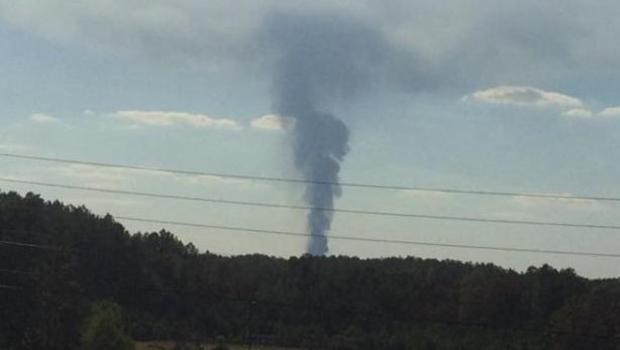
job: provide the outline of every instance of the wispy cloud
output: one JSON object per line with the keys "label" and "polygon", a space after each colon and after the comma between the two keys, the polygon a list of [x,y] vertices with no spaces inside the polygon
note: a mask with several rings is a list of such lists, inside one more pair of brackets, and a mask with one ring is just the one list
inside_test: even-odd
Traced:
{"label": "wispy cloud", "polygon": [[62,122],[57,118],[48,114],[42,113],[35,113],[29,116],[29,118],[31,122],[39,124],[57,124]]}
{"label": "wispy cloud", "polygon": [[504,85],[496,87],[477,91],[469,95],[464,96],[462,100],[467,101],[472,100],[483,103],[511,105],[521,107],[553,108],[563,116],[571,118],[596,119],[600,120],[606,118],[615,118],[620,117],[620,106],[608,107],[599,112],[597,112],[587,105],[579,98],[552,91],[546,91],[538,88],[526,86],[516,86]]}
{"label": "wispy cloud", "polygon": [[169,111],[156,111],[134,110],[126,110],[113,113],[111,117],[121,120],[134,123],[134,124],[161,127],[168,127],[178,125],[183,125],[198,128],[208,128],[232,130],[240,130],[242,128],[238,122],[234,120],[226,118],[216,118],[203,114],[195,114],[183,112]]}
{"label": "wispy cloud", "polygon": [[403,191],[399,191],[400,194],[410,198],[425,200],[438,200],[447,199],[450,195],[449,193],[432,191],[405,190],[401,190]]}
{"label": "wispy cloud", "polygon": [[521,106],[538,107],[552,107],[564,109],[574,109],[583,108],[583,102],[578,98],[557,92],[543,90],[538,88],[527,86],[512,86],[506,85],[491,88],[484,90],[477,91],[470,95],[465,97],[465,99],[472,99],[480,102],[498,104],[505,104]]}
{"label": "wispy cloud", "polygon": [[259,186],[260,184],[250,180],[212,175],[195,175],[173,174],[152,170],[145,169],[141,170],[133,169],[111,168],[103,168],[89,165],[74,164],[64,166],[48,167],[44,169],[35,169],[35,171],[30,171],[30,175],[35,175],[34,179],[44,181],[52,180],[63,182],[69,180],[70,182],[85,186],[90,186],[106,188],[123,188],[127,186],[143,182],[152,183],[159,183],[170,181],[184,185],[196,185],[205,186],[214,185],[218,186],[227,185],[235,186],[248,185]]}
{"label": "wispy cloud", "polygon": [[25,151],[28,147],[24,145],[19,144],[10,142],[1,142],[0,140],[0,151],[7,152],[16,152]]}
{"label": "wispy cloud", "polygon": [[250,126],[255,129],[268,130],[277,131],[281,131],[289,129],[292,125],[294,121],[289,118],[273,114],[268,114],[252,120]]}
{"label": "wispy cloud", "polygon": [[572,109],[562,113],[565,116],[571,117],[586,118],[597,118],[601,119],[610,118],[616,118],[620,117],[620,107],[608,107],[597,113],[594,112],[589,109],[582,108],[576,109]]}
{"label": "wispy cloud", "polygon": [[606,108],[599,113],[599,116],[604,117],[610,118],[613,117],[620,117],[620,107],[609,107],[607,108]]}
{"label": "wispy cloud", "polygon": [[576,109],[571,109],[562,113],[563,116],[578,118],[590,118],[594,116],[594,114],[591,110],[584,108],[574,108]]}
{"label": "wispy cloud", "polygon": [[[557,198],[553,199],[519,196],[510,197],[507,204],[515,210],[525,213],[537,214],[554,213],[560,212],[571,213],[570,215],[575,215],[599,213],[606,211],[610,208],[607,204],[599,201],[586,199],[568,198]],[[562,193],[562,195],[570,196],[570,193]]]}
{"label": "wispy cloud", "polygon": [[71,179],[72,182],[76,182],[82,185],[108,187],[117,186],[132,178],[132,174],[135,178],[144,176],[144,172],[137,173],[130,170],[109,168],[102,168],[86,165],[69,165],[65,166],[59,166],[48,169],[48,174],[60,180],[64,180]]}

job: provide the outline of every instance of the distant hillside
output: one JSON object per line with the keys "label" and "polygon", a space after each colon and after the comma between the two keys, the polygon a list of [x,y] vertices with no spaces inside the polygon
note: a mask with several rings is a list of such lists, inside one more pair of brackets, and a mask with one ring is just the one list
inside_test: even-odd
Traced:
{"label": "distant hillside", "polygon": [[[0,242],[0,285],[20,288],[0,288],[0,349],[72,350],[81,348],[82,335],[92,304],[105,301],[121,307],[130,337],[141,341],[158,340],[183,341],[216,340],[238,343],[251,342],[309,349],[619,349],[620,342],[620,284],[618,280],[588,280],[578,276],[571,270],[556,270],[546,265],[520,273],[488,264],[475,264],[414,258],[361,259],[353,257],[294,257],[286,259],[257,255],[226,257],[200,252],[192,245],[183,243],[168,231],[130,234],[110,216],[98,217],[83,207],[66,206],[59,202],[48,202],[33,194],[0,193]],[[9,242],[29,243],[37,246],[18,246]]]}

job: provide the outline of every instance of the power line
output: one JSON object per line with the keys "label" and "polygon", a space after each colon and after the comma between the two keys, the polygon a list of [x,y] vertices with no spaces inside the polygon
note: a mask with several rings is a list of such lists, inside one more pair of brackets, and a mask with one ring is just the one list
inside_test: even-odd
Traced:
{"label": "power line", "polygon": [[0,241],[0,245],[13,246],[21,247],[38,249],[49,250],[60,250],[59,248],[45,245],[41,245],[22,242],[10,241]]}
{"label": "power line", "polygon": [[58,188],[96,192],[147,197],[167,199],[194,201],[249,206],[271,208],[333,212],[360,215],[412,218],[434,220],[487,223],[502,224],[546,226],[598,229],[603,229],[620,230],[620,225],[579,224],[573,223],[521,220],[496,219],[473,217],[452,216],[409,213],[403,213],[363,210],[330,208],[289,205],[270,203],[231,200],[164,194],[101,188],[82,186],[78,186],[44,182],[22,180],[7,178],[0,178],[0,181],[4,182]]}
{"label": "power line", "polygon": [[[620,254],[534,249],[470,245],[398,240],[393,240],[334,235],[329,235],[330,239],[359,241],[377,243],[385,243],[452,248],[486,250],[529,253],[600,257],[619,258]],[[358,214],[401,216],[420,218],[499,223],[541,225],[597,228],[620,229],[620,226],[587,225],[543,222],[520,221],[471,218],[392,213],[371,212],[341,209],[329,209],[333,211]],[[9,181],[14,182],[74,189],[86,190],[167,198],[203,201],[221,202],[231,204],[240,204],[271,207],[299,209],[312,209],[307,207],[248,202],[242,202],[169,195],[163,195],[151,193],[94,188],[34,182],[9,179]],[[117,216],[116,218],[122,220],[195,227],[219,229],[224,230],[303,237],[323,237],[306,233],[256,229],[239,227],[201,224],[163,220],[159,220],[131,217]],[[0,245],[10,245],[35,248],[58,250],[59,248],[41,245],[19,242],[0,241]],[[8,180],[0,178],[0,181]]]}
{"label": "power line", "polygon": [[[620,254],[592,252],[553,250],[522,248],[487,246],[444,243],[404,240],[380,239],[351,236],[335,235],[330,234],[327,238],[339,240],[345,240],[372,243],[381,243],[436,247],[464,249],[482,250],[512,252],[543,254],[597,257],[610,258],[620,258]],[[229,231],[286,236],[299,237],[321,237],[323,236],[306,233],[251,228],[245,227],[237,227],[221,225],[215,225],[166,220],[160,220],[136,217],[122,216],[114,216],[115,219],[129,221],[170,225],[178,226],[215,229]],[[41,245],[24,242],[8,241],[0,241],[0,245],[4,245],[33,248],[55,250],[59,250],[62,248],[46,245]]]}
{"label": "power line", "polygon": [[572,195],[552,193],[537,193],[481,190],[470,189],[428,187],[373,184],[366,183],[346,182],[339,183],[330,181],[312,180],[293,178],[274,177],[250,175],[188,170],[177,169],[158,167],[140,166],[100,162],[77,160],[10,153],[1,152],[0,157],[28,160],[92,166],[99,167],[122,169],[141,171],[148,171],[183,175],[216,177],[271,182],[309,184],[361,188],[391,190],[399,190],[423,192],[493,196],[525,197],[534,198],[568,200],[578,200],[609,201],[620,202],[620,197],[597,196],[593,195],[585,196]]}
{"label": "power line", "polygon": [[[565,255],[598,257],[620,258],[620,254],[603,253],[572,251],[550,250],[537,249],[517,248],[489,246],[469,245],[403,240],[399,240],[368,238],[352,236],[335,235],[329,234],[328,239],[356,241],[375,243],[383,243],[409,245],[451,248],[483,250],[527,253]],[[199,228],[206,228],[230,231],[274,235],[300,237],[323,237],[323,236],[307,233],[271,230],[242,227],[236,227],[228,226],[165,220],[159,220],[135,217],[119,216],[115,216],[116,219],[121,220],[139,222]]]}
{"label": "power line", "polygon": [[1,269],[0,268],[0,273],[12,274],[17,275],[31,275],[36,274],[33,272],[23,271],[19,270]]}
{"label": "power line", "polygon": [[[429,242],[420,241],[400,240],[381,239],[336,235],[330,235],[327,237],[331,239],[357,241],[372,243],[380,243],[410,245],[449,248],[483,250],[528,253],[595,257],[612,258],[620,258],[620,254],[591,252],[571,251],[536,249],[487,246]],[[221,230],[262,234],[266,234],[299,237],[322,237],[322,236],[305,233],[283,231],[267,230],[243,227],[235,227],[220,225],[214,225],[173,221],[121,216],[115,216],[114,219],[147,223],[166,224],[180,226],[217,229]],[[8,245],[43,249],[58,250],[62,249],[58,247],[33,244],[25,242],[5,241],[0,241],[0,245]],[[34,231],[18,231],[21,232],[36,232]]]}
{"label": "power line", "polygon": [[0,284],[0,289],[13,290],[18,290],[22,289],[21,287],[10,285],[6,285]]}

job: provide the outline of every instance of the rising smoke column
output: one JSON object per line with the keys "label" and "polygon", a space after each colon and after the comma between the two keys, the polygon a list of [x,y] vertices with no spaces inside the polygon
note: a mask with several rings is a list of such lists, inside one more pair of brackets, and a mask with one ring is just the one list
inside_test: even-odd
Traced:
{"label": "rising smoke column", "polygon": [[308,101],[296,101],[292,99],[286,99],[278,112],[295,118],[293,146],[296,168],[301,172],[305,179],[312,182],[307,184],[305,196],[306,200],[313,209],[308,213],[307,220],[308,231],[312,236],[309,241],[307,251],[313,255],[325,255],[328,251],[326,234],[330,228],[333,213],[323,209],[331,209],[334,205],[334,198],[342,193],[338,184],[340,165],[348,151],[349,132],[345,124],[330,113],[320,111]]}
{"label": "rising smoke column", "polygon": [[332,220],[332,213],[328,209],[334,208],[334,199],[342,193],[338,183],[341,164],[348,151],[349,132],[347,126],[329,110],[337,101],[353,97],[360,88],[368,83],[369,79],[381,64],[387,51],[387,45],[382,35],[360,21],[326,15],[301,15],[279,14],[268,17],[267,32],[269,43],[276,48],[278,55],[274,80],[274,105],[277,113],[295,119],[292,143],[295,167],[308,182],[305,192],[305,199],[310,207],[317,208],[309,211],[307,218],[307,229],[312,236],[308,243],[307,252],[313,255],[322,255],[328,252],[327,236]]}

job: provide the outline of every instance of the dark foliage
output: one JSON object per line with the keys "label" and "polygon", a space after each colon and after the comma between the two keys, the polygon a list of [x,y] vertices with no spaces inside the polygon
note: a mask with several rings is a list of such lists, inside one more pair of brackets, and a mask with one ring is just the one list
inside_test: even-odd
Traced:
{"label": "dark foliage", "polygon": [[546,265],[519,273],[488,264],[474,264],[413,258],[362,259],[351,257],[293,257],[286,259],[256,255],[226,257],[199,252],[192,244],[184,244],[168,231],[130,234],[110,216],[98,217],[82,207],[66,206],[58,202],[47,202],[32,194],[0,193],[0,240],[25,242],[59,247],[53,250],[0,245],[0,269],[30,271],[30,275],[0,272],[0,284],[20,286],[20,290],[0,289],[0,349],[80,350],[80,335],[94,305],[104,300],[118,304],[129,320],[129,331],[134,339],[194,342],[206,339],[283,345],[315,349],[618,349],[620,329],[620,284],[618,280],[589,280],[579,277],[571,270],[556,270]]}

